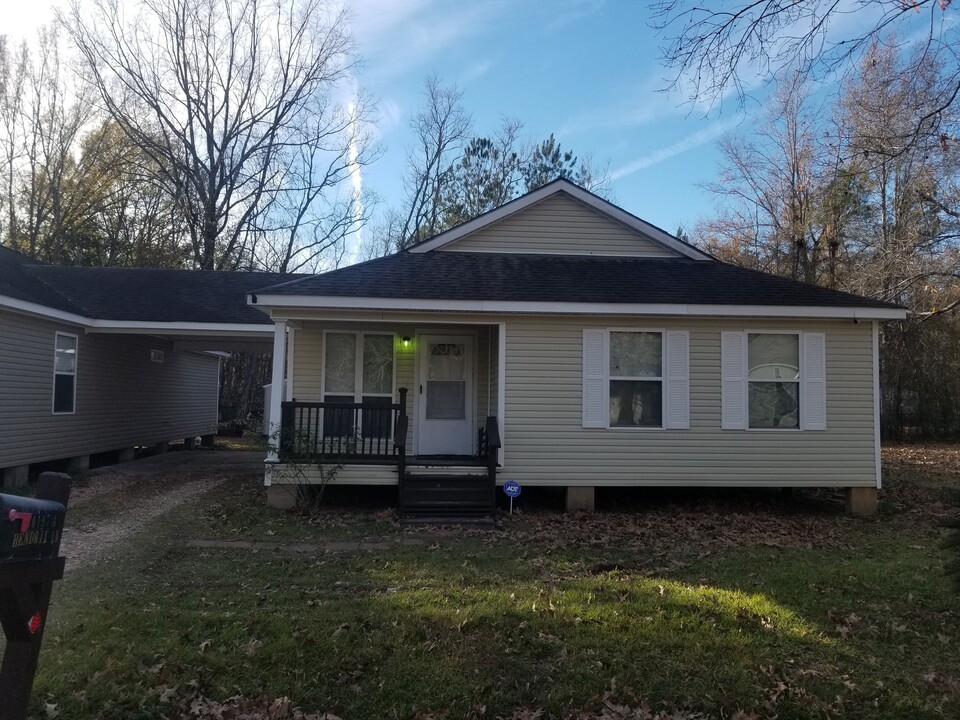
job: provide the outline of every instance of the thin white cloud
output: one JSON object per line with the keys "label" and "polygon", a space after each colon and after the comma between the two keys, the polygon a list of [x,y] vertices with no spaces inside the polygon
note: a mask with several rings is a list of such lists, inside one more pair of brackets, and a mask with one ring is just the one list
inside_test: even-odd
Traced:
{"label": "thin white cloud", "polygon": [[349,177],[352,190],[351,196],[354,224],[354,230],[348,238],[348,245],[345,254],[348,264],[355,261],[358,249],[363,246],[363,218],[364,214],[363,195],[363,183],[362,170],[359,161],[359,147],[358,136],[362,130],[357,111],[357,103],[355,99],[348,104],[348,111],[350,119],[350,134],[348,148],[348,160],[350,171]]}
{"label": "thin white cloud", "polygon": [[498,15],[509,10],[511,6],[506,2],[494,2],[451,4],[435,0],[413,0],[401,2],[394,0],[355,0],[349,7],[352,31],[367,62],[365,75],[372,76],[383,82],[405,75],[417,68],[428,65],[446,50],[485,30]]}
{"label": "thin white cloud", "polygon": [[605,4],[605,0],[564,0],[560,2],[554,2],[547,6],[553,17],[545,26],[546,31],[553,32],[599,12]]}
{"label": "thin white cloud", "polygon": [[689,151],[710,142],[729,130],[742,121],[741,116],[716,122],[666,147],[641,157],[628,164],[615,169],[610,174],[611,181],[615,181],[657,164],[673,157]]}
{"label": "thin white cloud", "polygon": [[483,76],[492,68],[494,64],[492,60],[484,60],[475,63],[459,76],[459,80],[462,84]]}

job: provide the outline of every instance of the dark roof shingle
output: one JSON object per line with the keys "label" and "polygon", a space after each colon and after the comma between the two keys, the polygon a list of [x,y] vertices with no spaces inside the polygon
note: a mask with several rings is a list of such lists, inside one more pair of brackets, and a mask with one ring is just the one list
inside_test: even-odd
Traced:
{"label": "dark roof shingle", "polygon": [[270,317],[247,304],[247,294],[256,288],[305,276],[275,273],[179,270],[173,269],[73,267],[40,264],[11,249],[0,247],[0,294],[93,319],[135,322],[184,322],[271,325]]}
{"label": "dark roof shingle", "polygon": [[424,253],[405,252],[318,275],[256,290],[261,294],[447,300],[487,300],[529,302],[566,302],[589,303],[744,305],[894,308],[891,304],[714,261],[560,255],[476,253],[435,251]]}

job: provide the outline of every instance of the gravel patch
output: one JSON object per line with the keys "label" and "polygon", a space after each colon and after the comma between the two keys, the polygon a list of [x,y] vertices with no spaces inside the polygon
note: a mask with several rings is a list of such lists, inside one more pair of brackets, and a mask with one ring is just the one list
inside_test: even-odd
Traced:
{"label": "gravel patch", "polygon": [[[83,520],[71,525],[69,510],[62,542],[62,550],[67,559],[66,570],[68,574],[101,561],[111,555],[113,549],[140,533],[153,521],[186,503],[197,501],[199,497],[240,474],[259,472],[262,453],[181,452],[162,455],[96,470],[86,475],[85,482],[76,486],[71,497],[71,509],[84,507]],[[91,513],[89,508],[99,502],[103,504],[103,513]]]}

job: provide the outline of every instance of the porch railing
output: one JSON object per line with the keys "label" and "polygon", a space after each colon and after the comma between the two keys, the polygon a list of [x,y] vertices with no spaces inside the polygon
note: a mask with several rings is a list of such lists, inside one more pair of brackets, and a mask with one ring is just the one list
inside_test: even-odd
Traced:
{"label": "porch railing", "polygon": [[403,444],[397,442],[402,435],[404,443],[407,433],[406,388],[400,388],[398,403],[385,403],[377,401],[351,402],[303,402],[294,400],[281,403],[280,437],[277,441],[280,462],[328,460],[344,460],[356,462],[400,462],[404,452]]}

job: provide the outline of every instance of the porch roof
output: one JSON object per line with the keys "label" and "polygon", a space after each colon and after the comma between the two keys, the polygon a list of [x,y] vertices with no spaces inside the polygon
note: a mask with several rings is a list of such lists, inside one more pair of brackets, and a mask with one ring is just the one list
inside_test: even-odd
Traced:
{"label": "porch roof", "polygon": [[299,296],[425,300],[482,301],[537,303],[735,305],[752,306],[900,309],[897,305],[714,261],[703,262],[685,258],[630,258],[605,256],[448,252],[405,252],[258,290],[250,300],[261,305],[280,304]]}

